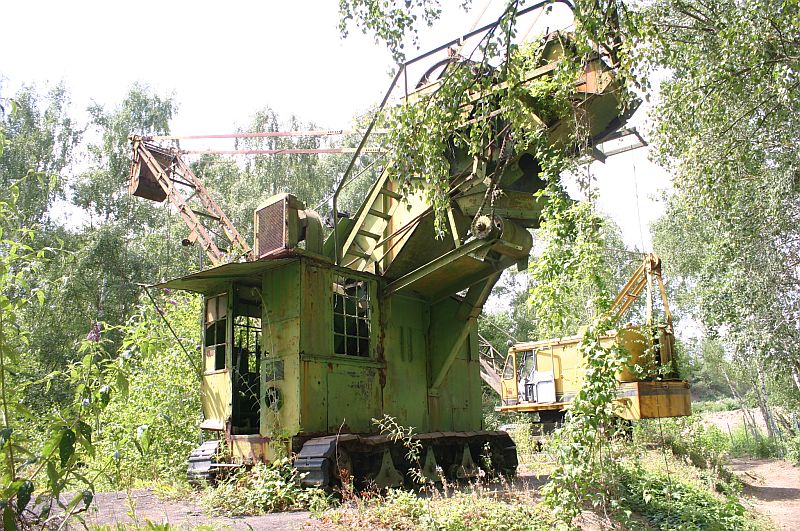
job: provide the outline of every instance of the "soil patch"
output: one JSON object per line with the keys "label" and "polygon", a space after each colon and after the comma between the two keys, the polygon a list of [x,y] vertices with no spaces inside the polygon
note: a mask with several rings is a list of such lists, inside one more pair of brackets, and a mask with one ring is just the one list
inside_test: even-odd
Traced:
{"label": "soil patch", "polygon": [[741,458],[732,460],[730,466],[734,473],[740,478],[744,485],[743,492],[747,502],[756,510],[767,516],[778,529],[800,529],[800,468],[782,460]]}
{"label": "soil patch", "polygon": [[[736,410],[704,413],[700,417],[705,424],[715,426],[724,433],[729,434],[734,431],[745,423],[745,415],[743,409]],[[752,417],[748,416],[748,425],[750,425],[750,418],[754,418],[759,431],[766,434],[766,424],[759,408],[755,408],[747,410]]]}

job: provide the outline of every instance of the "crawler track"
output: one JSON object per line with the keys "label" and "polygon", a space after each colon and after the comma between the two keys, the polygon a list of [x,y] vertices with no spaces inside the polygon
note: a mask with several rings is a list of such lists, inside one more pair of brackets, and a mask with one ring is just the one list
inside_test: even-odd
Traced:
{"label": "crawler track", "polygon": [[374,484],[380,487],[409,487],[418,482],[420,474],[431,481],[466,479],[479,476],[481,469],[490,474],[514,475],[518,466],[516,448],[508,433],[481,431],[477,432],[435,432],[414,435],[409,441],[395,441],[385,435],[363,435],[347,434],[314,438],[304,441],[293,466],[303,475],[303,484],[309,486],[334,486],[344,477],[352,476],[357,487],[362,487]]}

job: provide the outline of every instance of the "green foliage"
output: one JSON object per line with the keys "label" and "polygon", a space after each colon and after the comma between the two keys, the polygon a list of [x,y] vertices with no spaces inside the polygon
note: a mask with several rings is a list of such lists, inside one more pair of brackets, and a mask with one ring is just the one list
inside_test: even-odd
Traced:
{"label": "green foliage", "polygon": [[[193,295],[164,292],[154,297],[159,309],[143,298],[138,311],[122,330],[120,356],[128,361],[128,384],[127,395],[112,400],[100,419],[102,431],[98,445],[102,455],[113,455],[115,460],[114,474],[108,474],[106,486],[113,488],[131,487],[139,483],[151,484],[155,482],[185,482],[185,460],[192,448],[197,447],[198,425],[201,419],[200,392],[197,368],[199,361],[197,338],[201,336],[197,316],[200,311],[200,299]],[[166,319],[180,335],[180,340],[176,339],[166,325]]]}
{"label": "green foliage", "polygon": [[[349,155],[327,155],[323,157],[292,154],[277,155],[255,155],[239,161],[218,155],[205,155],[192,165],[194,172],[199,176],[243,236],[253,232],[253,212],[270,196],[280,193],[292,193],[309,208],[315,209],[325,198],[325,194],[334,186],[335,180],[341,173],[339,167],[344,160],[349,160]],[[270,108],[266,107],[255,112],[246,126],[238,128],[242,132],[255,133],[281,131],[317,130],[319,126],[312,122],[304,122],[292,114],[286,121]],[[250,150],[312,149],[324,147],[319,137],[266,137],[237,139],[235,148]]]}
{"label": "green foliage", "polygon": [[[130,171],[130,154],[129,135],[156,135],[169,133],[169,122],[176,109],[176,104],[172,97],[163,98],[153,93],[146,85],[134,84],[118,107],[110,111],[98,105],[90,106],[91,126],[99,133],[100,141],[88,146],[92,168],[80,174],[74,186],[73,203],[105,222],[116,220],[127,222],[149,220],[155,210],[151,205],[130,196],[127,192],[127,182]],[[135,230],[140,227],[128,227]]]}
{"label": "green foliage", "polygon": [[[708,401],[697,401],[693,400],[692,407],[693,414],[698,415],[705,413],[709,413],[727,411],[733,411],[739,409],[740,405],[733,398],[725,398],[720,400]],[[695,380],[690,377],[693,382]]]}
{"label": "green foliage", "polygon": [[[544,245],[542,253],[530,266],[531,284],[529,306],[535,309],[538,338],[561,337],[578,333],[577,326],[600,316],[610,302],[610,287],[607,283],[609,267],[604,250],[607,235],[600,231],[605,221],[593,211],[590,203],[572,203],[567,197],[555,201],[551,196],[539,235]],[[586,309],[585,313],[575,309],[581,303]],[[583,301],[578,304],[576,295],[583,295]]]}
{"label": "green foliage", "polygon": [[621,501],[623,507],[636,512],[647,520],[648,524],[660,529],[703,529],[716,530],[739,529],[757,529],[755,522],[748,516],[745,509],[735,496],[718,497],[700,486],[665,474],[628,466],[623,468],[620,475]]}
{"label": "green foliage", "polygon": [[408,471],[417,485],[424,485],[430,481],[422,473],[422,457],[423,446],[421,442],[413,437],[414,433],[414,428],[401,426],[394,418],[385,414],[381,419],[372,419],[372,423],[379,428],[382,434],[386,434],[393,443],[401,443],[406,453],[406,457],[409,462],[416,465],[416,468],[412,468]]}
{"label": "green foliage", "polygon": [[529,492],[503,492],[492,495],[479,491],[469,492],[456,492],[449,496],[434,496],[430,498],[422,498],[411,492],[391,490],[384,496],[358,500],[355,504],[327,512],[319,518],[326,524],[341,529],[414,529],[479,530],[505,530],[509,531],[541,529],[552,529],[554,522],[533,500]]}
{"label": "green foliage", "polygon": [[[783,458],[786,454],[782,441],[775,437],[769,437],[759,429],[753,430],[741,424],[729,434],[730,438],[730,443],[728,452],[733,457],[772,458]],[[790,446],[794,439],[790,438],[789,442]]]}
{"label": "green foliage", "polygon": [[[163,99],[138,85],[132,88],[117,108],[109,110],[94,106],[91,110],[91,140],[83,147],[88,152],[87,169],[68,181],[71,194],[67,196],[73,210],[84,213],[75,215],[84,222],[72,227],[60,226],[46,227],[40,237],[45,243],[63,250],[53,257],[41,271],[38,280],[42,282],[47,304],[30,310],[27,319],[31,323],[32,379],[38,378],[75,360],[76,338],[84,336],[94,321],[104,321],[115,324],[125,324],[136,308],[139,291],[136,282],[152,283],[187,270],[196,257],[180,247],[180,233],[173,227],[181,223],[168,210],[128,196],[127,179],[130,169],[128,134],[132,132],[154,134],[167,131],[174,104],[171,99]],[[47,399],[57,403],[69,394],[69,390],[57,383]],[[121,332],[111,326],[104,337],[113,340],[109,350],[115,351],[121,338]]]}
{"label": "green foliage", "polygon": [[800,464],[800,434],[796,434],[792,436],[787,438],[786,443],[786,449],[785,458],[791,461],[797,465]]}
{"label": "green foliage", "polygon": [[[577,2],[575,31],[564,48],[567,60],[558,62],[553,73],[528,81],[524,74],[542,64],[542,43],[520,46],[515,43],[517,15],[521,3],[509,1],[494,25],[483,34],[479,43],[466,60],[450,65],[433,93],[396,107],[385,118],[390,131],[388,143],[395,152],[394,165],[406,193],[423,189],[433,209],[438,231],[444,230],[451,174],[471,169],[451,167],[457,153],[465,154],[468,161],[481,160],[488,154],[499,154],[496,167],[488,176],[492,183],[487,189],[486,202],[490,203],[496,180],[503,174],[509,153],[531,152],[542,168],[542,177],[550,184],[546,193],[560,213],[569,208],[565,193],[558,184],[559,175],[588,144],[588,127],[578,118],[575,80],[583,64],[600,49],[611,57],[615,67],[623,66],[618,57],[627,50],[619,37],[620,24],[633,28],[630,16],[621,1]],[[401,58],[400,46],[404,36],[414,29],[415,9],[424,9],[426,22],[430,24],[441,15],[438,2],[406,2],[406,8],[414,7],[406,14],[397,3],[342,0],[340,4],[341,25],[343,32],[351,20],[386,43],[396,57]],[[547,129],[558,122],[565,126],[566,134],[555,143]],[[621,68],[622,79],[632,79],[631,69]],[[627,94],[620,94],[626,104],[631,101]]]}
{"label": "green foliage", "polygon": [[[405,60],[404,48],[406,39],[410,38],[413,45],[417,46],[418,26],[417,22],[420,17],[429,27],[441,16],[440,0],[395,0],[391,1],[371,0],[339,0],[339,7],[340,19],[339,28],[343,37],[347,37],[349,25],[353,23],[361,27],[363,33],[374,33],[376,43],[382,41],[386,44],[394,59],[399,63]],[[472,0],[463,0],[462,4],[466,7]]]}
{"label": "green foliage", "polygon": [[[391,111],[386,119],[389,129],[388,144],[394,148],[396,174],[401,176],[404,192],[424,191],[435,213],[439,230],[444,230],[445,212],[449,204],[450,174],[471,168],[451,168],[456,153],[464,153],[469,162],[494,150],[502,153],[530,151],[542,167],[542,177],[550,183],[557,182],[560,172],[564,170],[575,145],[583,140],[567,141],[566,146],[554,147],[546,129],[536,124],[531,117],[533,112],[553,123],[562,119],[567,125],[575,123],[572,114],[573,80],[577,78],[578,62],[562,61],[550,76],[522,83],[525,73],[540,65],[542,45],[534,45],[518,48],[510,46],[510,40],[515,31],[515,11],[509,6],[495,28],[487,33],[479,45],[481,62],[473,64],[465,62],[448,69],[435,92],[415,103],[398,106]],[[508,162],[500,159],[490,177],[494,181],[499,180]],[[565,197],[565,193],[553,184],[547,192],[552,199]],[[491,59],[500,57],[506,60],[501,68],[491,68]],[[491,185],[487,193],[487,204],[491,202]]]}
{"label": "green foliage", "polygon": [[268,464],[257,464],[249,469],[241,470],[215,486],[207,488],[203,495],[203,501],[207,506],[228,516],[252,515],[296,509],[320,511],[328,507],[333,502],[321,489],[304,489],[300,487],[298,473],[287,457]]}
{"label": "green foliage", "polygon": [[[544,451],[551,449],[552,445],[543,446],[537,437],[542,434],[538,431],[541,427],[533,423],[530,414],[521,414],[512,419],[504,418],[506,422],[513,421],[512,427],[508,431],[516,446],[518,459],[520,464],[529,468],[537,462],[539,458],[546,454],[549,458],[551,453]],[[535,469],[537,474],[541,471]]]}
{"label": "green foliage", "polygon": [[65,198],[66,182],[64,171],[73,158],[73,150],[81,136],[76,125],[66,112],[69,102],[65,88],[60,84],[41,97],[32,87],[23,87],[13,97],[9,113],[0,112],[0,118],[6,149],[0,149],[0,185],[5,188],[16,184],[19,194],[12,214],[18,227],[32,227],[37,224],[49,222],[49,209],[55,200]]}
{"label": "green foliage", "polygon": [[[83,462],[96,456],[97,420],[115,393],[124,393],[126,382],[125,360],[109,356],[99,333],[83,342],[77,350],[78,360],[62,370],[52,372],[41,381],[35,382],[20,378],[19,370],[29,345],[29,327],[23,318],[29,305],[44,302],[42,292],[28,283],[28,279],[40,269],[44,260],[44,252],[33,249],[28,243],[35,238],[32,230],[19,228],[5,231],[6,239],[0,240],[0,412],[3,416],[0,431],[0,501],[5,529],[46,526],[54,505],[60,507],[68,519],[86,510],[92,501],[97,479],[103,472],[102,468],[95,474],[85,473]],[[72,390],[70,398],[57,409],[44,415],[35,413],[26,406],[24,398],[36,384],[48,389],[54,381],[63,382]],[[20,191],[13,185],[7,189],[9,196],[0,203],[0,227],[7,227]]]}
{"label": "green foliage", "polygon": [[543,491],[546,504],[553,509],[555,516],[569,526],[587,503],[593,509],[613,512],[619,509],[619,476],[622,471],[622,458],[626,453],[626,446],[620,439],[625,434],[613,411],[617,383],[616,376],[628,361],[627,355],[615,344],[605,347],[600,344],[599,338],[611,328],[612,320],[606,317],[598,319],[587,329],[579,346],[585,364],[583,385],[573,401],[573,408],[568,412],[566,424],[554,434],[552,443],[557,461],[557,465]]}
{"label": "green foliage", "polygon": [[784,441],[775,437],[769,437],[759,429],[754,430],[750,425],[739,424],[725,433],[715,426],[703,421],[702,415],[696,413],[689,417],[639,421],[635,431],[636,440],[647,446],[662,447],[668,449],[673,455],[702,470],[707,470],[722,481],[728,481],[733,477],[725,465],[730,457],[766,458],[791,458],[796,438],[789,436]]}
{"label": "green foliage", "polygon": [[795,145],[800,132],[796,118],[800,100],[797,53],[800,6],[797,1],[731,0],[700,4],[674,0],[660,0],[649,4],[643,12],[643,56],[652,68],[667,69],[671,75],[661,84],[660,99],[653,117],[652,137],[657,160],[673,169],[676,193],[669,199],[666,213],[654,228],[654,241],[671,274],[683,283],[678,304],[691,311],[710,335],[719,335],[728,358],[752,385],[736,384],[740,393],[755,397],[762,409],[768,407],[771,383],[779,383],[783,401],[794,404],[800,392],[800,345],[797,325],[785,316],[797,314],[798,256],[798,169],[800,162]]}
{"label": "green foliage", "polygon": [[700,417],[696,415],[685,417],[645,420],[638,422],[635,430],[636,440],[644,445],[649,445],[669,449],[674,456],[684,459],[696,467],[710,470],[715,473],[727,476],[724,466],[728,458],[729,444],[728,436],[714,426],[703,423]]}

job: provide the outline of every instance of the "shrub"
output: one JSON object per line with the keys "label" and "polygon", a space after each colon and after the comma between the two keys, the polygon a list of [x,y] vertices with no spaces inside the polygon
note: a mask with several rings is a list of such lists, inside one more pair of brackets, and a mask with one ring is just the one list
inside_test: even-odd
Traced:
{"label": "shrub", "polygon": [[268,464],[261,463],[236,473],[216,486],[207,488],[203,496],[204,504],[210,508],[228,516],[253,515],[296,509],[308,509],[314,511],[320,511],[326,508],[332,503],[332,499],[319,489],[303,489],[298,484],[298,472],[292,467],[289,458],[283,458]]}
{"label": "shrub", "polygon": [[754,433],[743,425],[741,425],[731,431],[729,444],[730,448],[729,452],[731,456],[738,457],[777,458],[782,458],[785,454],[783,446],[777,439],[767,436],[758,430]]}
{"label": "shrub", "polygon": [[431,498],[421,498],[412,492],[391,490],[386,495],[364,500],[324,514],[319,517],[324,523],[345,529],[396,529],[501,530],[509,531],[545,529],[551,529],[555,526],[551,517],[537,505],[530,492],[487,493],[478,491],[470,492],[456,492],[450,497],[435,495]]}
{"label": "shrub", "polygon": [[728,437],[714,426],[703,425],[698,416],[693,416],[685,417],[645,420],[638,423],[635,429],[636,439],[641,443],[667,447],[677,457],[682,458],[697,467],[703,469],[709,469],[717,473],[724,473],[724,464],[727,458],[729,447]]}
{"label": "shrub", "polygon": [[740,403],[732,398],[724,398],[719,400],[707,401],[692,401],[692,410],[694,414],[698,414],[710,412],[734,411],[740,409]]}
{"label": "shrub", "polygon": [[788,437],[785,444],[786,448],[786,458],[796,464],[800,464],[800,434],[796,434]]}
{"label": "shrub", "polygon": [[[106,488],[128,488],[137,484],[165,481],[184,483],[186,476],[186,460],[190,451],[198,445],[199,435],[198,425],[201,419],[200,382],[194,364],[199,363],[199,328],[197,317],[199,310],[199,299],[191,295],[166,293],[155,297],[163,314],[159,314],[150,301],[143,301],[138,311],[123,329],[121,356],[129,361],[129,385],[127,396],[113,399],[100,419],[102,431],[98,443],[100,449],[98,457],[115,456],[116,465],[106,481]],[[162,317],[168,320],[176,331],[183,336],[180,342],[171,334]]]}
{"label": "shrub", "polygon": [[658,472],[648,471],[638,467],[625,467],[620,479],[622,488],[622,505],[642,516],[652,525],[661,529],[709,529],[716,530],[739,529],[756,529],[757,525],[734,495],[717,496],[700,486]]}

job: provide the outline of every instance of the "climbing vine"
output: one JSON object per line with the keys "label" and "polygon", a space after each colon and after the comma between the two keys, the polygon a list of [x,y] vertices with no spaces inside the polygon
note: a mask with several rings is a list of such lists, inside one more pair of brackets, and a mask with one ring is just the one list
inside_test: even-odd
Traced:
{"label": "climbing vine", "polygon": [[[546,501],[567,525],[587,505],[612,510],[619,506],[614,479],[621,473],[612,454],[621,448],[613,443],[615,433],[614,403],[617,374],[627,362],[627,355],[615,344],[600,341],[616,325],[606,312],[610,303],[609,288],[604,282],[603,219],[594,211],[590,178],[579,182],[587,201],[574,203],[566,193],[560,177],[577,168],[577,159],[589,148],[590,134],[575,83],[589,61],[601,55],[625,86],[648,89],[639,73],[636,45],[638,15],[619,0],[577,1],[575,5],[575,31],[553,35],[549,41],[519,45],[515,39],[519,0],[510,0],[494,26],[486,32],[477,47],[464,58],[460,50],[453,50],[452,59],[431,92],[409,98],[388,113],[389,143],[395,151],[396,175],[400,175],[406,193],[423,191],[433,208],[438,230],[444,232],[452,176],[476,169],[453,167],[454,161],[496,161],[494,172],[484,177],[490,182],[505,171],[504,163],[513,154],[527,152],[537,158],[546,187],[537,193],[544,199],[541,226],[538,235],[542,249],[531,267],[533,289],[529,300],[546,320],[537,328],[555,336],[576,332],[566,328],[571,310],[566,286],[577,287],[588,293],[595,320],[584,332],[580,348],[585,362],[584,385],[576,398],[566,426],[558,433],[558,465],[546,490]],[[390,22],[379,9],[343,14],[343,27],[353,20],[367,30]],[[564,55],[551,72],[528,80],[526,74],[546,63],[544,54],[556,44]],[[377,31],[375,37],[385,41],[394,54],[408,29],[400,24],[389,39]],[[636,102],[633,91],[623,90],[619,96],[623,107]],[[373,5],[369,0],[350,0],[341,4],[342,8]],[[411,10],[424,8],[426,2],[405,3]],[[560,125],[563,133],[553,135],[555,123]]]}

